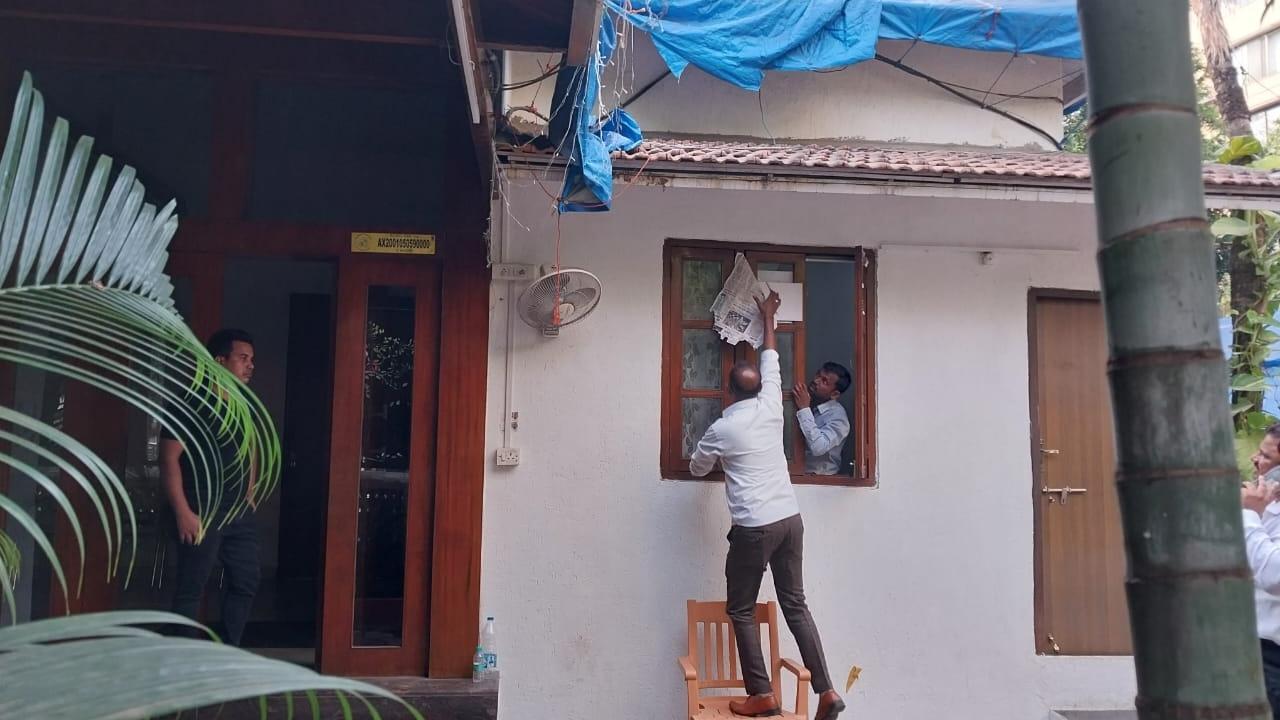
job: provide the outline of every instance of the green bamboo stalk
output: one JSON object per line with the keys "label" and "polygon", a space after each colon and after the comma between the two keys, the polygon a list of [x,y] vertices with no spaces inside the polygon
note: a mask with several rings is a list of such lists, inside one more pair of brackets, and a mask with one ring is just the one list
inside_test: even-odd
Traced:
{"label": "green bamboo stalk", "polygon": [[1137,706],[1140,718],[1270,718],[1263,687],[1259,643],[1256,631],[1252,579],[1244,552],[1238,481],[1227,400],[1227,369],[1218,341],[1213,243],[1205,217],[1187,0],[1078,0],[1087,67],[1091,133],[1089,145],[1100,246],[1098,257],[1111,353],[1109,372],[1117,441],[1117,484],[1129,567],[1127,587],[1138,684]]}

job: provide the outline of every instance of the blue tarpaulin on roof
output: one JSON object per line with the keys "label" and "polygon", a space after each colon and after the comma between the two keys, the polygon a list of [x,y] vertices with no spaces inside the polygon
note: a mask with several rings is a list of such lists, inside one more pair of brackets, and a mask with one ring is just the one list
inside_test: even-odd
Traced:
{"label": "blue tarpaulin on roof", "polygon": [[914,40],[959,48],[1021,54],[1033,54],[1069,59],[1081,59],[1082,53],[1074,0],[884,0],[878,36],[885,39]]}
{"label": "blue tarpaulin on roof", "polygon": [[822,70],[857,63],[873,57],[882,0],[753,0],[605,0],[605,6],[650,35],[660,55],[677,78],[690,63],[711,75],[749,90],[758,90],[766,70]]}
{"label": "blue tarpaulin on roof", "polygon": [[747,90],[759,90],[765,70],[822,70],[845,66],[873,58],[878,38],[910,40],[970,49],[1071,58],[1082,57],[1074,0],[709,0],[604,0],[606,11],[602,20],[599,48],[575,90],[571,127],[573,145],[559,207],[562,212],[608,210],[612,194],[611,151],[634,148],[642,140],[639,125],[622,109],[615,110],[598,123],[594,118],[600,90],[600,69],[608,62],[617,40],[612,14],[649,33],[660,55],[677,78],[690,65]]}

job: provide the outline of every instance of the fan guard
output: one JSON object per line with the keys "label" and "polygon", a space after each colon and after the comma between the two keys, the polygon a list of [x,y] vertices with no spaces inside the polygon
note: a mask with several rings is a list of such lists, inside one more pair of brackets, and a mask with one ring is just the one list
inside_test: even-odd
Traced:
{"label": "fan guard", "polygon": [[523,291],[518,300],[519,317],[528,325],[551,335],[560,328],[583,319],[595,309],[601,297],[601,284],[599,278],[586,270],[575,268],[565,268],[544,275],[536,280]]}

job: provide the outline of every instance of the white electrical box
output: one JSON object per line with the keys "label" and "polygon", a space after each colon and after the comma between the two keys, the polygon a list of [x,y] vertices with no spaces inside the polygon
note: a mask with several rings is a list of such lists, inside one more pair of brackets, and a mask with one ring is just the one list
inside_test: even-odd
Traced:
{"label": "white electrical box", "polygon": [[501,448],[496,451],[495,458],[496,466],[503,467],[517,466],[520,462],[520,453],[518,448]]}
{"label": "white electrical box", "polygon": [[502,280],[515,281],[522,280],[531,281],[537,278],[537,267],[532,265],[509,263],[494,263],[492,266],[492,275],[495,280]]}

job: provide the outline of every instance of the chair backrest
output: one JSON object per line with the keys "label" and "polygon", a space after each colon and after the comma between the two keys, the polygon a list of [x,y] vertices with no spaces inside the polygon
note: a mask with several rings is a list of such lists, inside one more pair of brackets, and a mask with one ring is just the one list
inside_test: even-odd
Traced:
{"label": "chair backrest", "polygon": [[[688,654],[698,671],[699,689],[746,688],[740,669],[736,637],[724,601],[703,601],[687,600],[688,629]],[[778,614],[776,602],[756,603],[755,612],[762,635],[762,650],[769,668],[774,692],[780,696],[780,675],[781,661],[778,648]]]}

